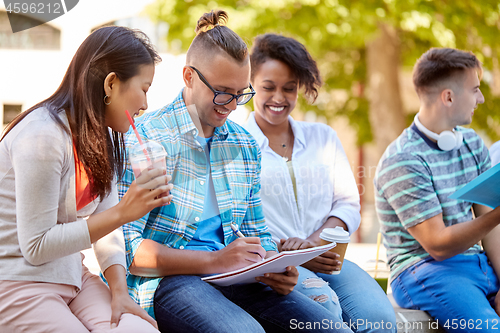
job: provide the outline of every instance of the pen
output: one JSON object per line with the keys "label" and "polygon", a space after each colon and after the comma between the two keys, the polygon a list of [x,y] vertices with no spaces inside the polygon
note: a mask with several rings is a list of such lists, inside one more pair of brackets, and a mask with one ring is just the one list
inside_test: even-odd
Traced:
{"label": "pen", "polygon": [[236,223],[232,222],[231,223],[231,227],[233,231],[233,232],[237,237],[241,238],[245,238],[245,236],[240,232],[238,227]]}
{"label": "pen", "polygon": [[[237,224],[233,222],[231,222],[231,228],[236,236],[240,238],[245,238],[245,236],[240,232]],[[265,260],[264,259],[259,253],[253,252],[258,255],[261,256],[261,260]]]}

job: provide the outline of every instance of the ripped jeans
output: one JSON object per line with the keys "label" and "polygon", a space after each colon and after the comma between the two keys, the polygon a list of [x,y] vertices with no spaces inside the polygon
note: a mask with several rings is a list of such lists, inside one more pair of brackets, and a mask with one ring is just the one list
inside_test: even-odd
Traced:
{"label": "ripped jeans", "polygon": [[358,266],[349,260],[344,260],[341,273],[337,275],[332,275],[313,272],[303,267],[298,266],[299,276],[298,282],[294,290],[299,291],[322,305],[329,310],[337,317],[344,321],[354,332],[363,332],[361,333],[376,332],[378,333],[385,332],[391,333],[396,332],[396,320],[395,313],[391,304],[385,293],[374,279]]}
{"label": "ripped jeans", "polygon": [[299,277],[295,289],[326,308],[340,321],[342,321],[342,310],[340,305],[338,296],[325,280],[317,275],[321,273],[316,273],[301,266],[296,267],[299,272]]}

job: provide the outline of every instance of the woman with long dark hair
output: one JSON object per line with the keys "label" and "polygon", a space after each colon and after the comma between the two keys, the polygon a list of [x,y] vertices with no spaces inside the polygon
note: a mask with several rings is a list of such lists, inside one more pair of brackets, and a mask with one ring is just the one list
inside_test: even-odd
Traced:
{"label": "woman with long dark hair", "polygon": [[[123,174],[124,154],[123,134],[130,126],[125,110],[135,115],[147,108],[146,94],[153,80],[155,64],[161,60],[144,33],[121,27],[106,27],[94,31],[81,45],[74,56],[60,86],[52,96],[22,113],[8,125],[0,141],[0,314],[0,332],[103,332],[116,327],[116,332],[157,332],[155,321],[128,296],[122,225],[135,220],[154,208],[168,203],[172,198],[168,193],[171,188],[164,170],[150,169],[144,171],[119,202],[115,180]],[[93,245],[102,272],[110,287],[83,265],[81,251]]]}

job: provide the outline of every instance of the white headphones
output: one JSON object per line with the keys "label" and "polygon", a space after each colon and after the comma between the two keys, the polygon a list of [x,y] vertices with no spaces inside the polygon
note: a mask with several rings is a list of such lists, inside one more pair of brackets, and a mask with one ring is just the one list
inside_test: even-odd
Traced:
{"label": "white headphones", "polygon": [[424,126],[420,122],[418,118],[418,112],[415,116],[414,121],[417,128],[423,133],[429,137],[437,141],[437,144],[440,149],[444,151],[449,151],[454,149],[458,149],[462,145],[463,139],[463,134],[459,131],[442,131],[439,135],[429,130]]}

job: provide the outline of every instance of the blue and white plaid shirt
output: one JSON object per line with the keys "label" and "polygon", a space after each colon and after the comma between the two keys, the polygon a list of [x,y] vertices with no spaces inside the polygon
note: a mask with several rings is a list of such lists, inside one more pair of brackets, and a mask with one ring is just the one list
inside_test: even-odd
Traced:
{"label": "blue and white plaid shirt", "polygon": [[[155,209],[140,219],[123,226],[126,247],[127,265],[130,266],[143,239],[150,239],[171,248],[182,249],[189,243],[195,233],[203,212],[207,164],[204,149],[196,139],[198,131],[183,100],[181,91],[173,102],[158,110],[145,114],[137,120],[137,129],[143,140],[152,140],[162,144],[167,153],[167,174],[172,175],[173,191],[173,199],[172,204]],[[230,226],[231,222],[235,222],[243,234],[250,237],[260,237],[262,245],[266,251],[278,251],[266,226],[261,206],[260,191],[261,153],[255,140],[246,130],[228,119],[224,125],[215,129],[211,145],[210,158],[212,176],[224,232],[224,242],[227,247],[235,238]],[[142,277],[129,274],[127,280],[130,296],[154,317],[153,297],[161,278]],[[129,162],[125,174],[118,186],[120,198],[124,195],[135,178]],[[127,150],[138,142],[133,131],[129,131],[125,137]]]}

